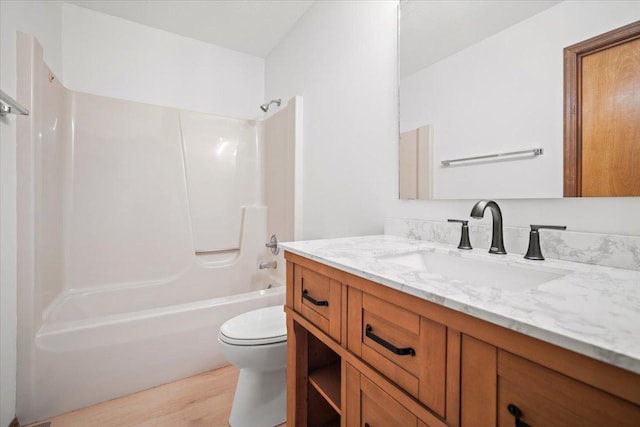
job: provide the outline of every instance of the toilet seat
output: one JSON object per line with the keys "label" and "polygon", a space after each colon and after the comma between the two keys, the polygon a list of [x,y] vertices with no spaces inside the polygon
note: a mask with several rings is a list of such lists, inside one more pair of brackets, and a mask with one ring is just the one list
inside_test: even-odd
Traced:
{"label": "toilet seat", "polygon": [[250,346],[263,345],[284,342],[287,340],[286,319],[282,304],[277,306],[267,307],[247,312],[232,318],[224,323],[220,329],[219,339],[228,344],[243,346]]}

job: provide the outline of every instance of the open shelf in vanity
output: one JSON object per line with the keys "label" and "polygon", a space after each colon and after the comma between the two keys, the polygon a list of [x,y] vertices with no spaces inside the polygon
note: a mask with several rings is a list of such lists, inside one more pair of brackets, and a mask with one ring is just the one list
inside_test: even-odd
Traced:
{"label": "open shelf in vanity", "polygon": [[320,339],[295,320],[288,318],[288,328],[292,331],[289,352],[289,358],[295,356],[294,361],[289,363],[288,384],[295,383],[296,400],[306,402],[305,405],[290,405],[288,409],[288,420],[296,420],[292,424],[312,427],[341,426],[343,413],[342,408],[342,360],[335,350],[334,343],[330,342],[323,342],[327,337]]}
{"label": "open shelf in vanity", "polygon": [[308,401],[309,401],[307,418],[309,426],[339,426],[342,414],[341,407],[341,360],[339,355],[332,350],[313,334],[309,333],[307,341],[308,375]]}
{"label": "open shelf in vanity", "polygon": [[341,363],[338,361],[331,364],[313,371],[309,373],[309,383],[329,404],[338,415],[341,415],[341,380]]}

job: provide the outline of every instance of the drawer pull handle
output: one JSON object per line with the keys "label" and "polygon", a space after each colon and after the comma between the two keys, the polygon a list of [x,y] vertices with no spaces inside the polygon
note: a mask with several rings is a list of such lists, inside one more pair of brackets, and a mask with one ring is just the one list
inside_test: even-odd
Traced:
{"label": "drawer pull handle", "polygon": [[364,426],[365,427],[370,427],[369,423],[365,423]]}
{"label": "drawer pull handle", "polygon": [[307,300],[311,302],[313,305],[320,306],[329,306],[329,305],[328,301],[319,301],[315,299],[309,295],[307,290],[306,289],[302,291],[302,297]]}
{"label": "drawer pull handle", "polygon": [[366,331],[365,335],[377,343],[381,345],[395,354],[400,355],[408,355],[415,356],[415,351],[412,347],[403,348],[399,348],[395,346],[387,341],[376,335],[372,332],[372,328],[368,323],[366,326]]}
{"label": "drawer pull handle", "polygon": [[518,427],[531,427],[530,425],[519,419],[523,415],[521,410],[516,406],[510,403],[507,407],[508,412],[515,417],[515,426]]}

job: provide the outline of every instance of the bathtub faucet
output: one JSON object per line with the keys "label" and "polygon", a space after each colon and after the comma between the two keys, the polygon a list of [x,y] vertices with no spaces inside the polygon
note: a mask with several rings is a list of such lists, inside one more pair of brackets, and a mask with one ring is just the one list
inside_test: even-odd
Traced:
{"label": "bathtub faucet", "polygon": [[277,267],[277,261],[274,260],[269,262],[261,261],[259,262],[258,267],[260,269],[276,269]]}

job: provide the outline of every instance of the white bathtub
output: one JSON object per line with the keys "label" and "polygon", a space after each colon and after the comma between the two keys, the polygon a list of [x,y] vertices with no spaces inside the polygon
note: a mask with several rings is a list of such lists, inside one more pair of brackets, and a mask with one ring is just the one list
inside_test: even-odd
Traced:
{"label": "white bathtub", "polygon": [[[42,312],[41,318],[34,318],[34,331],[31,341],[25,341],[28,357],[21,357],[21,385],[19,389],[20,419],[25,423],[40,420],[227,365],[219,349],[217,334],[222,323],[232,317],[247,311],[268,306],[284,304],[283,269],[285,259],[268,254],[263,241],[255,237],[266,235],[266,209],[263,205],[244,208],[242,237],[239,250],[205,255],[189,255],[187,266],[171,275],[152,280],[67,287],[53,299]],[[257,262],[276,258],[279,266],[277,270],[259,270]],[[103,271],[108,272],[111,264],[104,263]]]}
{"label": "white bathtub", "polygon": [[[34,373],[33,378],[46,378],[46,382],[32,384],[30,410],[34,420],[76,409],[227,365],[218,347],[217,334],[222,323],[235,315],[261,307],[284,304],[284,286],[277,286],[272,288],[229,296],[131,312],[109,314],[109,306],[103,306],[101,316],[87,317],[80,314],[95,310],[92,295],[79,294],[65,299],[63,304],[59,304],[48,322],[44,323],[36,335],[32,366],[43,371]],[[121,305],[113,304],[111,312],[121,311]],[[145,305],[141,302],[128,301],[133,305]],[[58,311],[67,308],[67,313]]]}
{"label": "white bathtub", "polygon": [[[277,173],[266,182],[267,157],[281,161],[269,165],[275,171],[286,170],[279,164],[294,157],[278,154],[292,141],[280,135],[294,135],[290,119],[274,122],[270,128],[274,143],[268,143],[262,124],[252,120],[233,119],[69,91],[56,79],[50,81],[42,50],[32,36],[18,34],[19,98],[32,101],[30,117],[18,123],[18,252],[17,417],[25,424],[226,365],[218,348],[217,334],[221,323],[233,316],[252,309],[284,303],[283,287],[264,291],[268,284],[283,285],[285,260],[270,253],[264,244],[273,232],[286,240],[291,230],[278,228],[294,217],[284,192],[293,181],[288,174]],[[259,262],[279,261],[277,270],[259,269]],[[270,187],[280,198],[267,197]],[[269,224],[268,214],[280,219]],[[265,203],[271,202],[271,214]]]}

